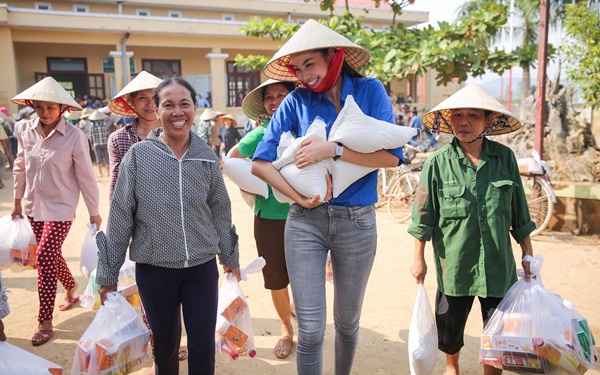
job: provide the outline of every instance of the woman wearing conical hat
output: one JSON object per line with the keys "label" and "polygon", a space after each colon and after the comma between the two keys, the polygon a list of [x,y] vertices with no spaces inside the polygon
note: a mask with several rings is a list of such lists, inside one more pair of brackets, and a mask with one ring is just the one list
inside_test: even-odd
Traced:
{"label": "woman wearing conical hat", "polygon": [[61,247],[70,229],[81,193],[90,215],[90,223],[100,228],[102,220],[99,214],[99,192],[90,158],[87,139],[81,130],[65,121],[62,114],[72,109],[81,110],[79,106],[63,88],[51,77],[47,77],[13,98],[13,103],[32,107],[38,115],[37,119],[29,120],[20,126],[17,136],[19,145],[17,157],[14,164],[14,203],[12,211],[12,219],[26,216],[30,222],[38,244],[37,251],[39,308],[38,319],[39,324],[32,338],[32,345],[40,345],[51,339],[53,332],[52,320],[57,290],[57,280],[61,282],[66,291],[66,295],[59,305],[61,311],[67,310],[80,299],[75,294],[78,286],[61,252]]}
{"label": "woman wearing conical hat", "polygon": [[96,162],[100,178],[103,177],[103,168],[106,168],[106,175],[109,176],[109,156],[107,148],[108,139],[109,135],[108,126],[105,121],[109,117],[102,111],[97,109],[89,116],[89,120],[92,121],[91,134],[92,145],[96,156]]}
{"label": "woman wearing conical hat", "polygon": [[[323,370],[322,349],[326,320],[325,269],[328,249],[330,250],[334,272],[334,315],[336,336],[335,345],[335,374],[350,374],[358,343],[359,321],[364,295],[376,252],[376,230],[374,204],[377,200],[377,170],[358,180],[336,198],[331,199],[331,185],[327,197],[304,197],[292,188],[272,164],[277,155],[277,147],[282,133],[288,131],[303,137],[317,116],[326,123],[328,133],[350,94],[366,115],[395,124],[393,109],[383,84],[374,78],[366,78],[356,71],[371,59],[368,51],[314,20],[309,20],[296,32],[265,66],[264,72],[270,78],[281,80],[299,80],[304,87],[295,90],[286,97],[272,118],[264,137],[254,153],[252,171],[269,184],[296,202],[290,207],[285,230],[285,254],[298,321],[297,365],[299,374],[321,374]],[[304,168],[329,158],[371,167],[395,167],[402,162],[402,149],[382,150],[368,154],[360,153],[335,142],[321,141],[306,141],[296,156],[296,167]]]}
{"label": "woman wearing conical hat", "polygon": [[[510,237],[520,244],[522,255],[521,263],[527,280],[530,276],[530,262],[533,251],[529,235],[536,227],[531,220],[515,156],[509,148],[486,137],[509,133],[519,129],[521,125],[514,115],[476,84],[470,84],[441,103],[423,117],[423,123],[435,133],[443,132],[455,135],[452,142],[434,153],[426,160],[421,175],[421,183],[417,190],[409,233],[415,237],[415,260],[410,270],[417,282],[423,282],[427,272],[424,251],[426,241],[432,240],[437,279],[436,320],[438,335],[438,348],[446,354],[446,374],[457,374],[460,350],[463,345],[463,334],[467,318],[475,297],[479,298],[484,325],[508,290],[517,279],[516,268]],[[501,371],[484,362],[484,374],[501,373]]]}
{"label": "woman wearing conical hat", "polygon": [[[281,336],[274,348],[274,353],[277,358],[284,359],[290,355],[292,347],[294,334],[291,319],[290,298],[288,290],[289,278],[285,261],[284,238],[285,219],[289,210],[289,204],[277,202],[270,187],[269,188],[269,197],[256,196],[254,211],[254,235],[259,256],[263,257],[266,261],[266,265],[262,270],[265,289],[270,290],[274,306],[281,323]],[[259,126],[245,136],[229,151],[228,156],[240,158],[251,157],[262,139],[268,126],[270,119],[286,96],[296,87],[294,82],[286,82],[269,79],[253,90],[245,97],[242,103],[242,109],[247,116],[260,122]]]}
{"label": "woman wearing conical hat", "polygon": [[120,163],[123,157],[132,145],[141,140],[145,139],[149,132],[159,126],[159,121],[153,98],[154,90],[163,80],[145,71],[142,71],[130,82],[109,102],[108,106],[113,113],[124,116],[130,116],[135,117],[133,121],[116,131],[110,134],[108,142],[108,150],[110,162],[111,178],[109,196],[112,197],[114,187],[117,179]]}

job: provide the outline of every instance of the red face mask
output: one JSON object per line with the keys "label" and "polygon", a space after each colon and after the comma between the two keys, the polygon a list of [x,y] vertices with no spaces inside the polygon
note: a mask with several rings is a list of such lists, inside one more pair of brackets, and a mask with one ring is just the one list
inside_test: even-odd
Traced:
{"label": "red face mask", "polygon": [[[322,79],[318,86],[314,88],[310,87],[307,83],[299,79],[302,84],[308,89],[316,93],[324,93],[330,90],[338,81],[342,70],[345,54],[344,48],[340,48],[336,49],[334,55],[330,61],[326,75]],[[296,71],[293,66],[288,64],[287,66],[289,73],[297,77]]]}

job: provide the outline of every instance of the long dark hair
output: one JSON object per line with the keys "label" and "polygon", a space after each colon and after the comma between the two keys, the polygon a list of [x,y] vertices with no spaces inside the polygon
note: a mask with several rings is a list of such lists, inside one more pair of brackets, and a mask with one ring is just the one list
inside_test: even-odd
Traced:
{"label": "long dark hair", "polygon": [[[365,78],[366,76],[362,74],[353,68],[347,63],[346,59],[344,59],[343,65],[341,70],[351,78]],[[317,50],[325,57],[327,57],[329,49],[330,48],[324,48]],[[335,49],[337,48],[333,47],[331,47]]]}
{"label": "long dark hair", "polygon": [[196,103],[195,99],[197,95],[196,91],[194,89],[189,82],[178,76],[172,76],[174,77],[165,78],[155,89],[153,98],[157,109],[159,106],[159,99],[161,91],[165,88],[169,86],[174,84],[178,84],[185,87],[189,92],[193,103]]}

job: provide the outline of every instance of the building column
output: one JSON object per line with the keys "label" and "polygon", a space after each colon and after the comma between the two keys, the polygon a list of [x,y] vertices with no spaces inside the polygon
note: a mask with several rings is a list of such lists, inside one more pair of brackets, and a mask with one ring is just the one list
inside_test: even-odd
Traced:
{"label": "building column", "polygon": [[18,94],[17,79],[18,75],[15,52],[14,49],[11,30],[8,26],[0,26],[0,45],[3,46],[2,51],[0,54],[0,65],[3,69],[0,69],[0,82],[3,82],[0,86],[0,106],[6,106],[10,114],[14,113],[18,111],[18,106],[10,102],[11,99]]}
{"label": "building column", "polygon": [[[133,51],[126,51],[125,61],[123,63],[123,55],[119,45],[117,51],[110,51],[110,55],[114,60],[114,69],[116,89],[117,93],[123,89],[127,83],[131,82],[131,76],[129,67],[130,65],[130,59],[133,55]],[[126,80],[124,76],[125,71],[123,70],[125,65],[127,67],[126,74]]]}
{"label": "building column", "polygon": [[211,53],[209,53],[205,56],[210,60],[211,77],[212,107],[216,110],[225,111],[226,107],[226,80],[227,74],[225,60],[230,56],[227,54],[221,53],[220,48],[213,48]]}

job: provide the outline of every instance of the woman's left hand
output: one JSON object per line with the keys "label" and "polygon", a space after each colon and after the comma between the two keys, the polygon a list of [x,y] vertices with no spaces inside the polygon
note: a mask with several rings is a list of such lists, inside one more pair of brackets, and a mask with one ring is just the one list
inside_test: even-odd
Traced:
{"label": "woman's left hand", "polygon": [[101,216],[99,215],[95,215],[97,216],[90,216],[90,224],[96,224],[96,230],[99,231],[101,226],[102,220]]}
{"label": "woman's left hand", "polygon": [[240,280],[241,282],[241,276],[239,267],[237,268],[231,268],[227,266],[223,266],[224,273],[230,272],[234,274],[239,282]]}
{"label": "woman's left hand", "polygon": [[336,145],[335,142],[331,142],[319,140],[310,139],[303,142],[302,146],[296,155],[296,166],[299,168],[304,168],[317,163],[329,157],[335,156],[335,149]]}

